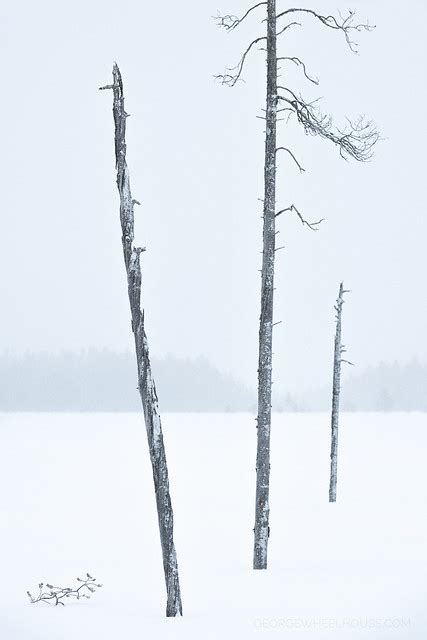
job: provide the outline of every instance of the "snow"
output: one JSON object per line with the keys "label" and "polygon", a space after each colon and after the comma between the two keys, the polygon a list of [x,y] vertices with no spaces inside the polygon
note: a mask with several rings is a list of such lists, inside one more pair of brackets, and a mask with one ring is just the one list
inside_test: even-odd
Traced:
{"label": "snow", "polygon": [[[164,618],[166,601],[150,462],[141,414],[75,414],[0,414],[0,537],[1,541],[0,638],[6,640],[129,640],[145,638],[197,640],[251,638],[307,638],[318,640],[365,638],[425,639],[427,630],[426,595],[427,543],[426,414],[341,414],[340,427],[337,504],[328,504],[330,431],[328,414],[274,414],[272,427],[271,508],[271,535],[269,543],[269,571],[251,571],[254,509],[256,435],[254,416],[245,414],[165,414],[162,421],[169,467],[184,614],[183,619]],[[69,587],[88,571],[104,585],[90,600],[55,607],[29,604],[26,594],[43,581]]]}

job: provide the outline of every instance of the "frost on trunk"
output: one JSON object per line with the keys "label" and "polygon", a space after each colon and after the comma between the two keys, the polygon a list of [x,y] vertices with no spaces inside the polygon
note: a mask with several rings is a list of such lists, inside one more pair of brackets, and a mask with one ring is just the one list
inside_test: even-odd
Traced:
{"label": "frost on trunk", "polygon": [[293,7],[280,7],[276,14],[276,0],[264,0],[251,5],[241,17],[229,14],[216,16],[217,25],[229,32],[234,30],[260,10],[267,10],[267,17],[259,21],[262,26],[267,25],[266,35],[259,36],[250,42],[237,64],[216,77],[221,84],[232,87],[241,79],[249,54],[259,49],[267,52],[267,90],[265,118],[266,127],[264,179],[263,248],[260,327],[259,332],[257,447],[256,512],[255,516],[253,565],[255,569],[267,569],[267,552],[269,532],[269,500],[272,356],[273,307],[275,252],[281,247],[275,248],[275,218],[287,212],[296,214],[303,225],[315,232],[322,221],[308,222],[294,203],[275,212],[276,186],[276,153],[283,150],[293,161],[301,173],[305,171],[290,148],[281,146],[276,147],[277,112],[287,112],[286,122],[293,117],[303,128],[306,134],[318,136],[329,141],[337,147],[341,156],[363,162],[370,159],[379,135],[373,123],[360,116],[355,122],[348,119],[346,129],[335,127],[332,118],[322,113],[317,105],[317,100],[306,100],[290,83],[286,70],[290,63],[300,68],[306,81],[318,85],[319,81],[309,73],[306,65],[299,57],[287,55],[277,55],[277,45],[278,37],[286,39],[289,29],[303,25],[298,20],[303,17],[314,20],[331,30],[342,34],[351,51],[357,52],[357,45],[352,39],[354,34],[363,31],[370,31],[373,27],[367,23],[356,23],[354,11],[349,10],[347,16],[338,12],[338,16],[320,14],[313,9]]}
{"label": "frost on trunk", "polygon": [[276,37],[276,0],[268,0],[267,7],[267,76],[266,121],[264,180],[263,237],[263,254],[261,278],[261,308],[259,332],[258,390],[256,486],[253,569],[266,569],[269,531],[269,495],[270,461],[271,406],[272,384],[272,352],[275,240],[276,161],[277,82]]}
{"label": "frost on trunk", "polygon": [[166,615],[170,617],[182,615],[182,609],[176,553],[173,538],[173,513],[169,489],[168,472],[156,391],[151,370],[148,345],[144,324],[144,315],[140,306],[141,290],[141,278],[140,255],[143,249],[134,246],[134,205],[139,203],[132,198],[126,156],[126,121],[127,115],[125,111],[122,78],[116,63],[113,68],[113,84],[100,89],[113,89],[113,111],[115,127],[115,151],[117,175],[117,184],[120,197],[120,217],[122,233],[122,244],[128,284],[128,291],[134,337],[138,376],[138,387],[142,402],[153,474],[167,595]]}
{"label": "frost on trunk", "polygon": [[341,331],[342,325],[342,309],[344,301],[344,293],[347,293],[343,288],[343,284],[341,282],[335,308],[336,314],[336,329],[334,347],[333,379],[332,398],[331,429],[331,452],[330,457],[331,461],[330,472],[329,502],[336,502],[337,482],[337,466],[338,444],[339,410],[340,392],[341,366],[342,362],[350,363],[342,358],[345,349],[342,343]]}

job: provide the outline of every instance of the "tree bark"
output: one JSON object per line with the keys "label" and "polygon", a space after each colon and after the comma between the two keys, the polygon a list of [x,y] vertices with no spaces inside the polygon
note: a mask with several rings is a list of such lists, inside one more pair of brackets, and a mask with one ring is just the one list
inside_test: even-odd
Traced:
{"label": "tree bark", "polygon": [[279,99],[285,103],[283,110],[294,116],[307,134],[316,135],[331,142],[337,146],[342,157],[350,157],[361,162],[369,160],[372,156],[374,146],[379,139],[379,134],[374,125],[362,117],[353,123],[349,120],[349,127],[344,131],[333,127],[332,119],[322,114],[313,103],[296,94],[288,87],[278,83],[277,61],[292,62],[302,68],[305,78],[317,85],[319,81],[310,76],[303,61],[299,57],[277,56],[277,37],[293,26],[302,24],[295,21],[289,22],[277,31],[277,24],[280,18],[290,17],[295,13],[309,14],[328,28],[343,33],[348,46],[353,52],[357,52],[357,46],[351,37],[353,32],[369,31],[373,28],[367,23],[354,23],[354,11],[350,10],[347,16],[322,15],[311,9],[303,8],[286,8],[276,15],[276,0],[264,0],[253,5],[240,17],[233,15],[219,15],[215,18],[219,26],[229,31],[235,30],[254,11],[262,6],[267,8],[267,30],[266,36],[256,37],[247,47],[237,65],[216,76],[223,85],[234,86],[241,78],[248,54],[260,41],[266,41],[267,60],[266,123],[264,179],[263,244],[261,300],[261,311],[259,333],[258,388],[256,491],[253,564],[254,569],[266,569],[269,532],[270,435],[271,431],[272,364],[272,347],[275,247],[275,218],[286,212],[294,212],[305,226],[314,231],[322,221],[308,222],[293,203],[275,213],[276,183],[276,152],[281,149],[287,152],[302,173],[304,170],[290,149],[276,146],[277,104]]}
{"label": "tree bark", "polygon": [[101,89],[113,89],[113,111],[115,127],[115,151],[117,175],[117,184],[120,197],[120,213],[123,253],[127,276],[129,300],[135,344],[138,378],[138,387],[141,398],[144,415],[154,482],[167,595],[166,617],[182,615],[182,607],[176,554],[173,537],[173,513],[169,489],[168,472],[156,391],[151,369],[148,345],[144,324],[144,314],[141,310],[140,302],[141,294],[141,278],[140,255],[143,249],[133,246],[134,236],[134,205],[138,203],[132,198],[126,156],[126,121],[127,115],[124,108],[123,84],[118,66],[114,63],[113,72],[113,84]]}
{"label": "tree bark", "polygon": [[342,348],[341,335],[343,296],[344,292],[343,287],[343,283],[340,283],[339,294],[336,303],[336,329],[334,347],[333,382],[332,397],[331,430],[331,449],[330,460],[331,460],[330,471],[329,502],[336,502],[337,484],[337,466],[338,444],[339,411],[340,391],[341,366],[342,358]]}
{"label": "tree bark", "polygon": [[253,569],[266,569],[269,531],[269,493],[272,372],[273,297],[274,293],[275,235],[276,166],[277,87],[276,20],[276,0],[267,0],[267,75],[266,122],[264,182],[263,235],[263,248],[261,298],[261,309],[259,333],[258,391],[256,486],[256,494]]}

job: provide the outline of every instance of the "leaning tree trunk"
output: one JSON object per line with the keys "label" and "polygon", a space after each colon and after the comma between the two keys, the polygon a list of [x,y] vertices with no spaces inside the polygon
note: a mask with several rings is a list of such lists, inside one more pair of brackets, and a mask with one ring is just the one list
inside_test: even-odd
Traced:
{"label": "leaning tree trunk", "polygon": [[134,236],[134,205],[139,203],[132,198],[126,156],[126,121],[127,115],[125,111],[122,78],[116,63],[113,68],[113,84],[100,89],[113,89],[113,111],[115,127],[115,151],[117,175],[117,184],[120,196],[120,217],[122,232],[122,244],[128,284],[128,291],[136,353],[138,377],[138,387],[141,398],[145,420],[150,455],[153,473],[167,594],[166,616],[170,617],[182,615],[182,609],[176,553],[173,538],[173,513],[169,489],[168,472],[156,391],[152,375],[146,334],[144,324],[144,315],[140,307],[141,287],[140,253],[144,250],[133,246]]}
{"label": "leaning tree trunk", "polygon": [[332,399],[331,428],[331,452],[330,456],[331,462],[330,473],[329,502],[336,502],[337,480],[337,465],[338,443],[339,408],[340,392],[341,365],[343,348],[341,340],[342,311],[344,289],[342,282],[339,289],[339,295],[336,302],[336,329],[334,347],[333,382]]}
{"label": "leaning tree trunk", "polygon": [[259,335],[257,442],[256,483],[256,496],[253,569],[266,569],[269,531],[269,492],[270,458],[271,405],[272,383],[272,350],[275,238],[276,161],[277,84],[276,27],[276,0],[267,0],[267,78],[264,189],[262,281],[261,292],[261,309]]}

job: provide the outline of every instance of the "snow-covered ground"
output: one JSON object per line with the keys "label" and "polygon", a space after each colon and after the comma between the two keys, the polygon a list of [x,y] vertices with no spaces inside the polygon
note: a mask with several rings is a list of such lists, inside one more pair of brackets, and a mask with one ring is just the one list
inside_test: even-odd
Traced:
{"label": "snow-covered ground", "polygon": [[[327,414],[275,414],[272,436],[270,568],[266,573],[251,571],[256,434],[254,416],[239,414],[164,414],[163,421],[171,483],[184,612],[183,619],[165,619],[165,594],[150,465],[142,417],[138,414],[0,414],[0,640],[95,640],[285,638],[324,640],[335,638],[427,638],[426,592],[427,588],[427,414],[343,414],[341,419],[337,505],[328,505],[329,455],[329,418]],[[92,599],[56,607],[29,604],[25,590],[35,590],[40,581],[66,586],[88,570],[105,585]]]}

